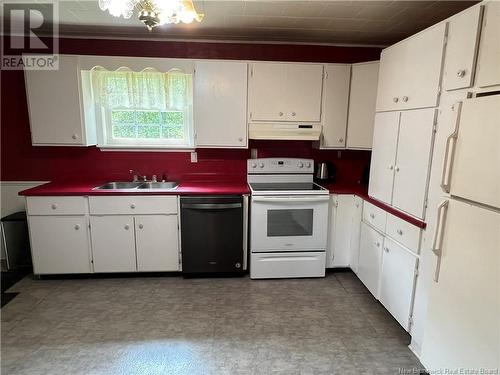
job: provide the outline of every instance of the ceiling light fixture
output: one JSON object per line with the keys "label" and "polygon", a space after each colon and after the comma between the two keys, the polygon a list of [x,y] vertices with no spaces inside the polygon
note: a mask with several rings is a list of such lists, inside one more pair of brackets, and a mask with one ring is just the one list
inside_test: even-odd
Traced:
{"label": "ceiling light fixture", "polygon": [[122,17],[129,20],[134,14],[134,10],[138,10],[138,19],[145,24],[149,31],[160,25],[167,24],[190,23],[195,20],[200,23],[204,15],[196,11],[192,0],[99,0],[99,6],[101,10],[110,12],[108,13],[115,17]]}

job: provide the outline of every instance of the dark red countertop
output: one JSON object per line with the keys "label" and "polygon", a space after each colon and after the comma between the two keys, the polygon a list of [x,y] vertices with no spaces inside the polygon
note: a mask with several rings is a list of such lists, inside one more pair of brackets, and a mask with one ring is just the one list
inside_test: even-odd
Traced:
{"label": "dark red countertop", "polygon": [[423,229],[426,227],[426,223],[412,216],[406,214],[384,203],[372,198],[368,194],[368,186],[359,184],[347,183],[318,183],[322,186],[326,188],[333,194],[352,194],[356,195],[374,205],[381,208],[387,212],[411,224]]}
{"label": "dark red countertop", "polygon": [[250,194],[250,189],[245,181],[238,182],[230,181],[191,181],[181,182],[179,186],[175,189],[170,191],[140,190],[113,191],[107,190],[93,190],[94,187],[99,186],[106,182],[92,182],[52,182],[19,192],[19,195],[26,196],[98,196],[137,195],[232,195]]}
{"label": "dark red countertop", "polygon": [[[105,181],[83,182],[52,182],[19,192],[19,195],[26,196],[87,196],[146,195],[233,195],[250,194],[250,190],[246,181],[223,181],[187,181],[181,182],[177,189],[169,191],[158,191],[150,190],[146,191],[136,190],[119,191],[99,190],[93,190],[93,188],[106,182]],[[404,220],[418,227],[422,228],[426,228],[426,223],[389,206],[368,196],[368,186],[352,183],[320,183],[320,185],[328,189],[330,193],[337,194],[351,194],[356,195],[363,199]]]}

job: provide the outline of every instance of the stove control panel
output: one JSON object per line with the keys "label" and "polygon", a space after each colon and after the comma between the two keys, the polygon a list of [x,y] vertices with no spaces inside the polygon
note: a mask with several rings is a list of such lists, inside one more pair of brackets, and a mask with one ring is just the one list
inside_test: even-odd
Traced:
{"label": "stove control panel", "polygon": [[249,159],[247,162],[247,173],[250,174],[257,173],[261,174],[266,173],[273,174],[277,174],[284,173],[282,174],[299,173],[310,174],[314,173],[314,161],[311,159],[285,158],[262,158],[258,159]]}

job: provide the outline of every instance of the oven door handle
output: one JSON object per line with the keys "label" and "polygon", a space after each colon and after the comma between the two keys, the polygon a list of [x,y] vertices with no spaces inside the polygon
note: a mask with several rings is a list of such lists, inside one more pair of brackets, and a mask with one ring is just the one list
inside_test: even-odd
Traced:
{"label": "oven door handle", "polygon": [[265,202],[280,203],[303,202],[309,203],[310,202],[329,202],[329,196],[311,197],[306,197],[302,196],[298,197],[289,196],[283,197],[274,197],[256,196],[252,196],[252,202]]}

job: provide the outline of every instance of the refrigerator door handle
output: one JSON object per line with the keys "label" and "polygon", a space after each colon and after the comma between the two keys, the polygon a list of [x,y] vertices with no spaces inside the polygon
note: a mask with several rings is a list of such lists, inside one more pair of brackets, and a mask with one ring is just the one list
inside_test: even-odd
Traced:
{"label": "refrigerator door handle", "polygon": [[455,113],[454,125],[455,124],[453,132],[447,137],[443,165],[442,169],[441,184],[440,183],[442,190],[446,193],[450,193],[450,186],[451,174],[453,167],[453,156],[455,148],[451,149],[451,144],[455,145],[458,137],[458,133],[462,102],[456,102],[452,108]]}
{"label": "refrigerator door handle", "polygon": [[437,259],[436,267],[434,277],[434,281],[438,283],[441,262],[442,250],[442,246],[444,234],[444,230],[446,223],[446,219],[448,210],[449,202],[450,201],[446,200],[441,203],[438,207],[437,220],[436,229],[434,235],[432,250],[435,255],[436,255]]}

